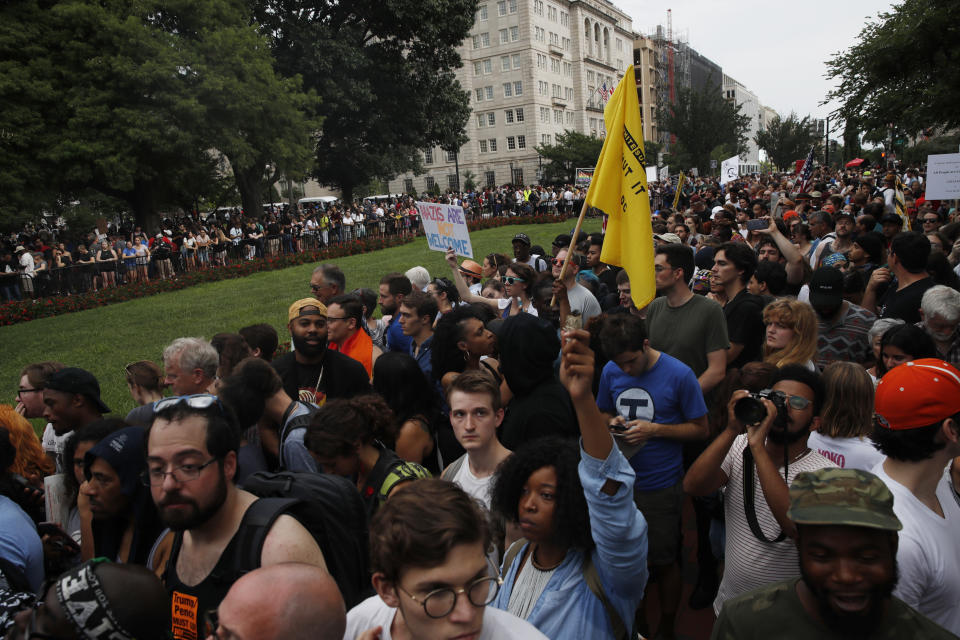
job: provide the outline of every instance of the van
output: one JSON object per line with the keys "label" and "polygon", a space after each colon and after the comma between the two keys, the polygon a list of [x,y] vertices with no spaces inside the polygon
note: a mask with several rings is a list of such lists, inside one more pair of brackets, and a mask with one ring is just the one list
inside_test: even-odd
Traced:
{"label": "van", "polygon": [[318,208],[322,211],[326,211],[330,206],[339,202],[339,198],[332,196],[322,196],[320,197],[309,197],[301,198],[298,202],[299,209],[303,209],[307,205]]}

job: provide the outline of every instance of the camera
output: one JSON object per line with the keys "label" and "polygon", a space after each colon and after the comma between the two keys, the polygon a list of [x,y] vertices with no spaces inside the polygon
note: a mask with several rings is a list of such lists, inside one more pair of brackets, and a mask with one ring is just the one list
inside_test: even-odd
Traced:
{"label": "camera", "polygon": [[772,425],[776,427],[785,428],[787,423],[787,409],[786,405],[787,395],[781,391],[774,391],[770,389],[765,389],[759,392],[751,394],[738,400],[734,405],[734,415],[743,425],[750,425],[760,423],[766,416],[766,409],[761,400],[765,398],[770,400],[775,406],[777,410],[777,415]]}

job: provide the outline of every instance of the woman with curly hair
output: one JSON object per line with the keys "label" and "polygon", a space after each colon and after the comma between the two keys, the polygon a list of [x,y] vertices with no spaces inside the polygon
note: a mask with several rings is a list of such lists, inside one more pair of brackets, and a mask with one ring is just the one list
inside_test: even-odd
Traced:
{"label": "woman with curly hair", "polygon": [[28,420],[18,413],[11,405],[0,405],[0,427],[6,428],[9,432],[10,441],[16,451],[16,457],[9,469],[10,473],[17,474],[23,477],[34,487],[42,489],[44,485],[44,477],[54,472],[55,466],[53,462],[45,453],[37,436]]}
{"label": "woman with curly hair", "polygon": [[354,479],[367,508],[368,515],[372,516],[399,484],[420,478],[431,477],[430,472],[421,465],[403,460],[389,448],[397,434],[396,420],[393,412],[381,396],[375,394],[366,394],[351,398],[330,400],[315,413],[305,435],[306,446],[322,471]]}
{"label": "woman with curly hair", "polygon": [[583,640],[587,638],[632,638],[633,617],[644,592],[647,576],[647,524],[633,502],[634,471],[615,443],[591,391],[595,357],[588,347],[589,334],[583,330],[565,332],[560,377],[576,408],[581,440],[549,438],[532,441],[521,446],[500,465],[492,485],[492,510],[520,528],[525,538],[514,543],[505,554],[502,573],[505,581],[492,605],[525,619],[553,640]]}
{"label": "woman with curly hair", "polygon": [[815,370],[813,359],[817,352],[818,323],[811,305],[791,299],[778,299],[765,306],[763,313],[763,320],[766,326],[766,339],[763,350],[764,354],[764,362],[775,365],[779,368],[791,364],[806,366],[809,370]]}
{"label": "woman with curly hair", "polygon": [[502,380],[502,376],[499,372],[499,363],[491,357],[496,351],[496,339],[493,333],[486,328],[481,312],[472,305],[458,307],[440,318],[435,327],[432,345],[432,372],[445,391],[450,383],[458,374],[468,370],[485,370],[492,374],[499,384]]}

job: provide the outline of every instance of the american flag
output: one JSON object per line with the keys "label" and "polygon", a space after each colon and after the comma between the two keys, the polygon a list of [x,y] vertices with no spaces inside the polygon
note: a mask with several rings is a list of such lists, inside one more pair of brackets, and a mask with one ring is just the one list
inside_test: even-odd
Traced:
{"label": "american flag", "polygon": [[611,92],[608,90],[606,81],[604,81],[600,88],[600,92],[602,97],[604,101],[607,101]]}
{"label": "american flag", "polygon": [[799,176],[798,193],[802,193],[806,192],[809,186],[813,169],[814,147],[812,147],[801,169]]}

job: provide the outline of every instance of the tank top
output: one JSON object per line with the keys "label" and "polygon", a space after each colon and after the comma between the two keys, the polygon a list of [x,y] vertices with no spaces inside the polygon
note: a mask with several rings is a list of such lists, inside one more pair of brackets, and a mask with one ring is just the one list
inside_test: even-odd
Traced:
{"label": "tank top", "polygon": [[239,531],[244,528],[244,520],[225,548],[214,568],[204,580],[193,586],[186,585],[179,578],[176,571],[176,566],[182,543],[183,534],[179,533],[175,536],[167,566],[163,575],[163,582],[171,598],[171,628],[173,640],[203,640],[206,636],[205,631],[202,627],[205,613],[218,607],[239,575],[232,565]]}

